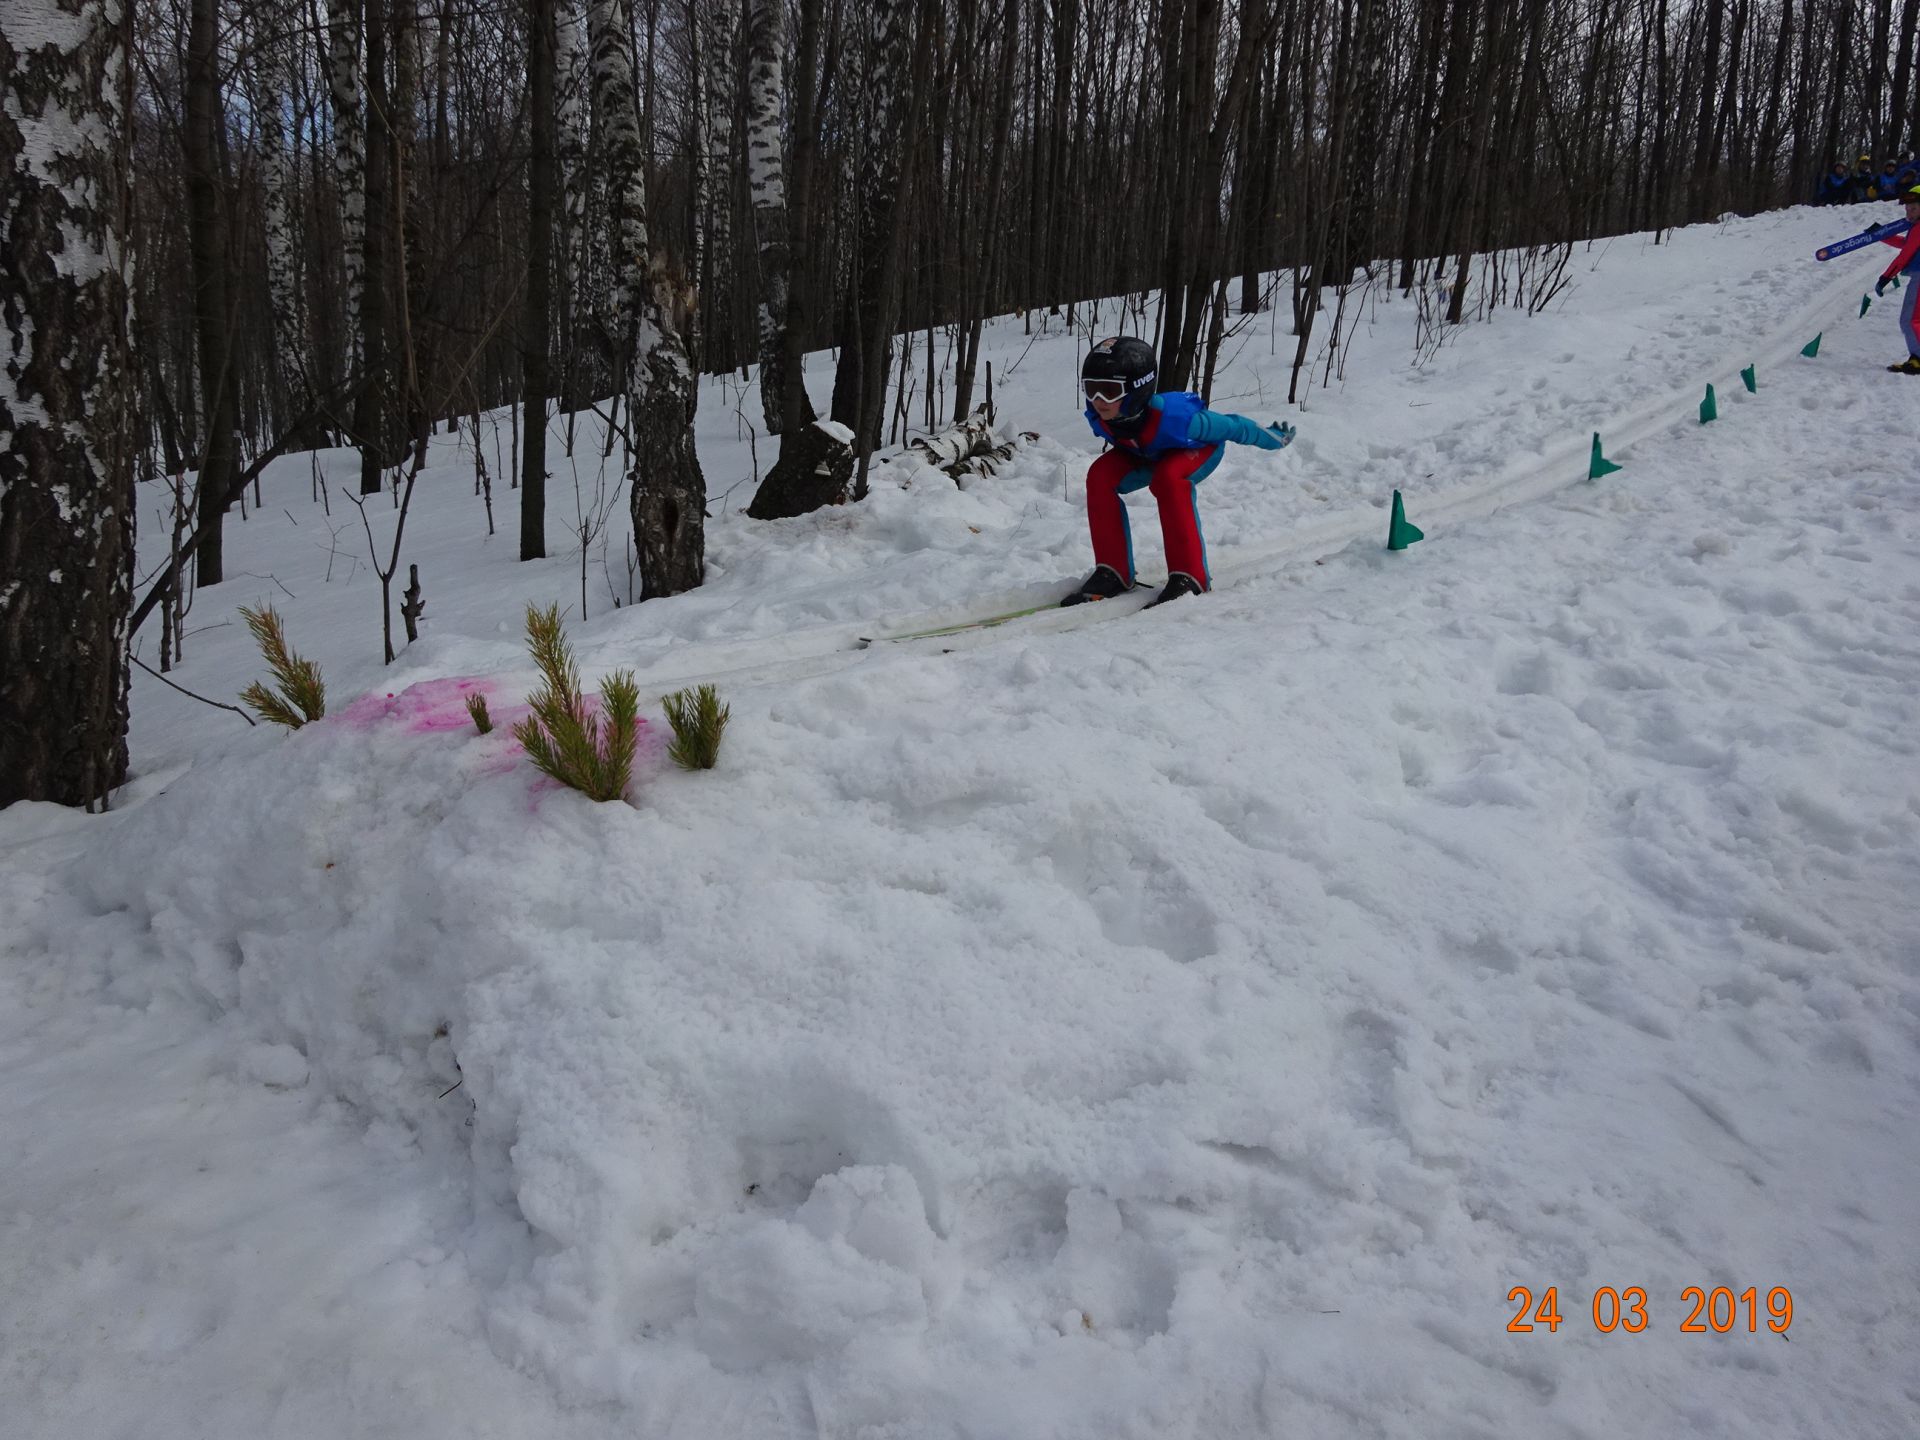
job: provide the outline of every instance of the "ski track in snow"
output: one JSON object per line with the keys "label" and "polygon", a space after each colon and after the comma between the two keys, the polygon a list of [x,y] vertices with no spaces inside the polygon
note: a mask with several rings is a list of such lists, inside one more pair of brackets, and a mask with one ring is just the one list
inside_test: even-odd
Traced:
{"label": "ski track in snow", "polygon": [[[1805,259],[1834,217],[1792,212],[1602,247],[1559,312],[1468,328],[1425,370],[1406,371],[1406,304],[1376,305],[1339,391],[1315,392],[1289,452],[1229,452],[1202,507],[1224,585],[1211,597],[1101,624],[1049,615],[979,634],[850,653],[877,614],[929,625],[1034,600],[1085,568],[1071,338],[1040,340],[1002,392],[1009,424],[1059,435],[963,493],[928,471],[883,472],[867,507],[759,527],[717,503],[706,591],[573,624],[586,675],[630,664],[653,692],[718,676],[735,715],[718,771],[672,771],[653,715],[631,806],[598,807],[532,780],[509,739],[441,727],[463,684],[523,694],[522,599],[579,601],[578,556],[518,567],[503,535],[472,561],[477,507],[458,468],[415,503],[429,633],[386,675],[377,668],[377,585],[345,579],[301,457],[270,472],[268,506],[228,534],[241,576],[200,596],[188,628],[273,597],[296,648],[324,662],[337,717],[299,736],[246,732],[140,679],[128,803],[105,820],[17,805],[0,831],[0,1384],[9,1435],[896,1437],[1905,1435],[1917,1406],[1920,1156],[1911,1145],[1920,996],[1913,918],[1920,613],[1910,383],[1877,372],[1894,349],[1885,307],[1850,325],[1856,281]],[[1792,1336],[1679,1333],[1686,1285],[1793,1289]],[[190,637],[183,684],[229,694],[258,671],[239,625]],[[1215,404],[1266,417],[1285,368],[1243,353],[1215,384]],[[745,456],[710,385],[700,439],[716,497]],[[1510,1288],[1556,1285],[1560,1333],[1507,1334]],[[1597,1334],[1588,1296],[1644,1286],[1648,1331]],[[1392,487],[1430,538],[1402,555],[1379,548]],[[1624,472],[1578,484],[1593,429]],[[989,335],[998,374],[1026,347],[1017,320]],[[1713,379],[1723,419],[1680,425]],[[1136,545],[1152,573],[1155,521],[1137,508]]]}

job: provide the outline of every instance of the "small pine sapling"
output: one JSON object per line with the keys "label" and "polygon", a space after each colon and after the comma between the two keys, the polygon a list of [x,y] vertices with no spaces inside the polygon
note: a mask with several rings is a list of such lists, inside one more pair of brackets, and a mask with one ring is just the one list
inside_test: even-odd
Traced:
{"label": "small pine sapling", "polygon": [[716,764],[721,740],[730,715],[730,708],[720,704],[717,689],[711,684],[681,690],[664,698],[663,705],[675,737],[669,746],[669,757],[684,769],[712,769]]}
{"label": "small pine sapling", "polygon": [[556,604],[541,612],[529,604],[526,621],[529,646],[545,685],[530,698],[531,715],[514,726],[512,732],[538,770],[599,802],[622,798],[629,782],[637,742],[639,700],[637,683],[631,671],[613,672],[602,686],[602,716],[590,712],[581,694],[578,668],[563,630]]}
{"label": "small pine sapling", "polygon": [[325,688],[318,665],[291,652],[285,640],[282,620],[271,606],[257,612],[244,606],[239,609],[269,666],[278,690],[270,690],[264,683],[254,682],[239,697],[263,719],[293,729],[325,716]]}
{"label": "small pine sapling", "polygon": [[485,694],[478,692],[467,694],[465,705],[476,726],[478,733],[484,735],[492,732],[493,724],[489,713]]}

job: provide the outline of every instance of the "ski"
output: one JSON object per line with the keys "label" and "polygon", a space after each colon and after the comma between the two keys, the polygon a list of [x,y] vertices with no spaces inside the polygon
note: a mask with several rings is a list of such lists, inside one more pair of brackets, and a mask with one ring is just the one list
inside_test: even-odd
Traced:
{"label": "ski", "polygon": [[917,631],[860,637],[860,645],[864,647],[881,642],[897,642],[937,638],[972,630],[990,628],[1049,609],[1058,608],[1058,601],[1010,611],[983,618]]}
{"label": "ski", "polygon": [[1912,222],[1902,219],[1871,227],[1862,232],[1816,250],[1813,257],[1818,261],[1826,261],[1852,252],[1885,239],[1905,233],[1910,227]]}
{"label": "ski", "polygon": [[1142,608],[1159,590],[1155,586],[1143,584],[1124,595],[1071,607],[1063,607],[1057,600],[979,618],[921,630],[858,637],[857,648],[867,648],[877,644],[894,644],[941,639],[996,627],[1032,616],[1059,610],[1064,623],[1071,625]]}

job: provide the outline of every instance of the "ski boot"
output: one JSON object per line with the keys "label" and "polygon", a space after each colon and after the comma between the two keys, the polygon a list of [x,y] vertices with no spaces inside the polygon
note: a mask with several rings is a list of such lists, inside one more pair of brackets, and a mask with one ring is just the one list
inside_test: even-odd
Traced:
{"label": "ski boot", "polygon": [[1059,603],[1063,607],[1112,598],[1126,593],[1134,587],[1109,566],[1099,565],[1077,588]]}
{"label": "ski boot", "polygon": [[1903,361],[1887,367],[1890,372],[1909,375],[1920,375],[1920,357],[1910,356]]}
{"label": "ski boot", "polygon": [[1195,579],[1183,572],[1173,572],[1161,592],[1143,608],[1151,608],[1185,596],[1205,593],[1203,588]]}

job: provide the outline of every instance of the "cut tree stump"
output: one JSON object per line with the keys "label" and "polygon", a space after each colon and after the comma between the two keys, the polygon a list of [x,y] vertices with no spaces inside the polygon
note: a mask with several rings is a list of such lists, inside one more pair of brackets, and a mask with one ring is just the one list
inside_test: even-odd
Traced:
{"label": "cut tree stump", "polygon": [[797,433],[782,438],[780,459],[766,476],[746,513],[756,519],[788,518],[806,514],[825,505],[843,504],[849,499],[855,465],[851,430],[830,420],[818,420]]}

